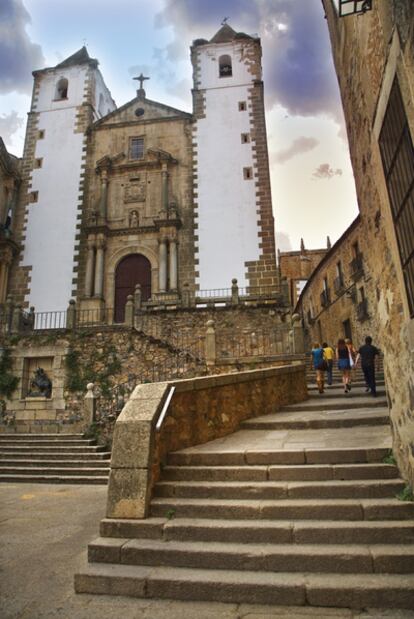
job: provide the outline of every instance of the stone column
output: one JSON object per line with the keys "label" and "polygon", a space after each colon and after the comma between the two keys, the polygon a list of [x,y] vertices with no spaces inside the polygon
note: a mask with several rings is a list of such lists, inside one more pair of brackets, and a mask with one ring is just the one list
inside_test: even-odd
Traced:
{"label": "stone column", "polygon": [[167,288],[167,243],[165,238],[159,239],[159,292],[166,292]]}
{"label": "stone column", "polygon": [[95,277],[94,294],[95,297],[103,297],[103,290],[104,268],[104,257],[105,241],[104,237],[98,237],[96,241],[96,248],[97,246],[96,255]]}
{"label": "stone column", "polygon": [[90,298],[93,294],[94,273],[95,261],[95,245],[96,241],[94,237],[90,236],[87,241],[87,246],[88,250],[86,267],[85,284],[85,296]]}
{"label": "stone column", "polygon": [[171,291],[177,291],[177,275],[178,271],[177,264],[177,241],[174,239],[170,240],[169,247],[169,283]]}
{"label": "stone column", "polygon": [[4,303],[6,301],[8,282],[9,268],[13,258],[12,250],[6,246],[0,254],[0,303]]}
{"label": "stone column", "polygon": [[107,216],[107,209],[108,187],[108,179],[106,171],[102,171],[101,176],[101,191],[99,205],[99,216],[105,220]]}
{"label": "stone column", "polygon": [[168,176],[167,165],[163,164],[161,173],[162,181],[162,210],[166,217],[167,216],[168,210]]}
{"label": "stone column", "polygon": [[69,307],[68,305],[67,313],[66,328],[70,330],[74,330],[76,326],[76,303],[74,299],[69,300]]}

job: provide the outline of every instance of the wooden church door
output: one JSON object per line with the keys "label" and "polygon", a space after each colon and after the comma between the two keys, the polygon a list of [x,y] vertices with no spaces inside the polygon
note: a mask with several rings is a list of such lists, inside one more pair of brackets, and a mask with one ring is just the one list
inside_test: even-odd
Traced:
{"label": "wooden church door", "polygon": [[148,259],[144,256],[140,254],[132,254],[122,259],[117,267],[115,275],[115,308],[114,319],[116,323],[122,323],[124,319],[127,296],[134,293],[136,284],[141,284],[142,298],[143,302],[151,297],[151,265]]}

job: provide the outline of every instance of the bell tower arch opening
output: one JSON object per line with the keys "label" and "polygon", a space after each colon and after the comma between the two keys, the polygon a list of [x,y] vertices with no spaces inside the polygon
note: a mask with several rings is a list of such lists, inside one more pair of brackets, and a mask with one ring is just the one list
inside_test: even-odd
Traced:
{"label": "bell tower arch opening", "polygon": [[124,321],[125,307],[128,295],[133,295],[137,284],[141,285],[142,300],[145,301],[151,297],[151,264],[149,260],[141,254],[130,254],[122,259],[117,266],[115,273],[115,291],[114,322],[121,323]]}

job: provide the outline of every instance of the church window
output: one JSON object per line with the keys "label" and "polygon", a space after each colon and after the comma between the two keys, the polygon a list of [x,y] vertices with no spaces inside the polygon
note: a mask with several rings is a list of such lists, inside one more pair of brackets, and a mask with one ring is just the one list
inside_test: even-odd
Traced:
{"label": "church window", "polygon": [[67,99],[68,93],[68,80],[65,78],[61,78],[56,85],[55,100],[58,100]]}
{"label": "church window", "polygon": [[238,105],[239,112],[240,111],[246,111],[247,107],[246,102],[244,101],[240,101]]}
{"label": "church window", "polygon": [[249,143],[250,141],[250,134],[248,133],[242,133],[241,136],[241,142],[242,144]]}
{"label": "church window", "polygon": [[253,177],[253,172],[251,167],[247,167],[243,168],[243,176],[245,180],[251,180]]}
{"label": "church window", "polygon": [[219,76],[222,77],[231,77],[232,75],[232,64],[231,57],[228,55],[224,55],[219,57]]}
{"label": "church window", "polygon": [[379,143],[394,225],[397,238],[408,301],[410,316],[414,318],[414,149],[403,101],[397,78],[393,83],[383,124],[379,138]]}
{"label": "church window", "polygon": [[142,138],[131,138],[130,141],[130,153],[129,158],[134,160],[138,159],[142,159],[144,156],[144,139]]}

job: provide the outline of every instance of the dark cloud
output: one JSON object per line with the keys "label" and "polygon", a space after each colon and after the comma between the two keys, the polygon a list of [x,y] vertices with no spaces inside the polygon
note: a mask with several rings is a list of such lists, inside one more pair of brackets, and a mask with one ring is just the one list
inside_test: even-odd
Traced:
{"label": "dark cloud", "polygon": [[265,92],[268,107],[279,104],[293,115],[313,116],[327,114],[341,124],[341,107],[336,79],[333,69],[328,33],[321,0],[273,0],[271,2],[260,0],[170,0],[165,0],[164,8],[156,17],[156,25],[161,28],[172,27],[175,39],[166,49],[168,61],[173,62],[188,57],[188,41],[198,38],[211,38],[219,28],[224,17],[229,17],[229,24],[236,30],[259,34],[262,39]]}
{"label": "dark cloud", "polygon": [[41,46],[32,42],[25,29],[31,18],[21,0],[0,0],[0,93],[4,94],[15,91],[22,93],[30,93],[32,88],[32,70],[44,66],[44,59]]}
{"label": "dark cloud", "polygon": [[319,165],[317,169],[313,172],[312,176],[316,179],[330,179],[336,176],[342,176],[343,173],[341,168],[333,169],[329,163],[324,163]]}
{"label": "dark cloud", "polygon": [[13,145],[12,136],[22,127],[24,123],[24,119],[18,115],[18,113],[13,109],[9,114],[5,114],[0,116],[0,135],[3,139],[8,149],[10,148],[13,149]]}
{"label": "dark cloud", "polygon": [[299,138],[295,139],[289,147],[285,149],[279,151],[273,154],[271,158],[273,162],[277,163],[282,164],[291,159],[297,155],[313,150],[320,142],[315,138],[311,137],[300,136]]}

